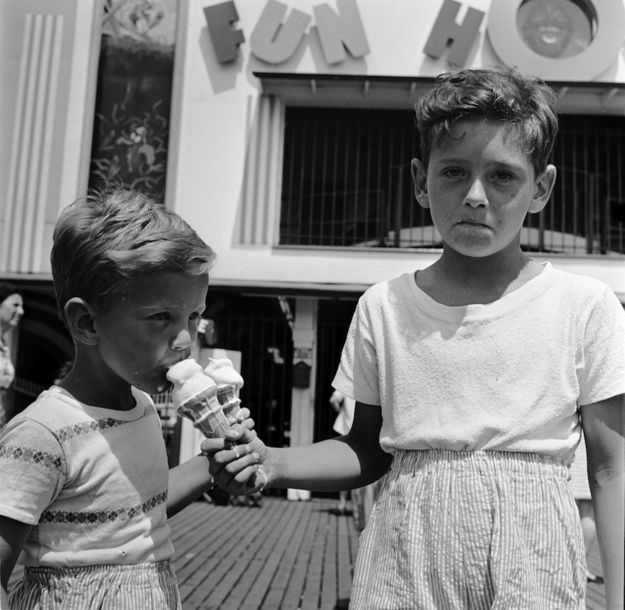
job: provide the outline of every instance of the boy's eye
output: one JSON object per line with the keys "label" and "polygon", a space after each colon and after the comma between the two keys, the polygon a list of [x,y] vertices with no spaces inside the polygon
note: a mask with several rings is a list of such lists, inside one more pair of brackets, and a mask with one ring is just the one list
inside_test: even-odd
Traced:
{"label": "boy's eye", "polygon": [[498,171],[493,174],[493,178],[498,182],[508,182],[514,179],[514,175],[509,172],[505,171]]}
{"label": "boy's eye", "polygon": [[149,319],[160,321],[165,321],[170,319],[170,314],[167,312],[157,312],[159,313],[152,314]]}
{"label": "boy's eye", "polygon": [[196,313],[191,314],[189,318],[191,322],[196,323],[194,324],[199,324],[202,319],[200,313],[194,312]]}
{"label": "boy's eye", "polygon": [[453,167],[451,168],[447,168],[442,171],[442,175],[448,178],[453,179],[462,177],[464,175],[464,171],[462,169]]}

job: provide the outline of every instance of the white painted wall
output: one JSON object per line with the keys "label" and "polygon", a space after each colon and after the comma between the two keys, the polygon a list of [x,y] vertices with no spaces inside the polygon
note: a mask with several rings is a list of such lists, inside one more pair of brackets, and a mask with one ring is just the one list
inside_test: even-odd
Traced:
{"label": "white painted wall", "polygon": [[[423,54],[422,49],[443,0],[356,0],[371,52],[362,59],[352,59],[333,66],[325,64],[315,34],[308,34],[291,60],[277,66],[267,65],[251,56],[249,39],[267,0],[234,0],[240,19],[232,27],[243,31],[246,41],[240,47],[239,59],[225,66],[218,63],[207,29],[202,8],[217,3],[206,0],[182,0],[179,18],[176,58],[176,89],[173,110],[167,202],[190,222],[217,252],[218,258],[212,274],[213,283],[298,285],[305,284],[365,286],[403,272],[428,265],[436,258],[437,253],[342,250],[301,250],[263,246],[241,246],[233,243],[237,213],[240,206],[245,154],[259,91],[259,83],[251,73],[256,70],[285,72],[355,74],[407,76],[432,76],[448,69],[444,59],[432,60]],[[607,259],[603,257],[581,258],[551,257],[556,266],[604,279],[625,300],[625,258]],[[499,63],[483,34],[469,64],[474,68]],[[625,82],[625,56],[620,52],[609,69],[596,80]],[[311,15],[315,2],[304,0],[284,0],[290,9],[297,8]],[[469,0],[462,5],[488,11],[491,0]],[[336,8],[336,0],[327,0],[328,5]]]}
{"label": "white painted wall", "polygon": [[[4,247],[0,249],[0,272],[19,272],[48,275],[52,228],[60,209],[76,198],[86,193],[89,167],[103,0],[6,0],[1,0],[0,5],[0,179],[0,233]],[[48,25],[54,23],[55,40],[50,58],[38,51],[47,39],[38,28],[44,22]],[[9,257],[9,242],[13,242],[11,250],[32,251],[32,260],[26,255]],[[31,223],[20,222],[20,217],[27,214],[34,209]],[[47,78],[51,81],[47,89],[40,84]],[[41,90],[47,90],[47,95],[41,95]]]}

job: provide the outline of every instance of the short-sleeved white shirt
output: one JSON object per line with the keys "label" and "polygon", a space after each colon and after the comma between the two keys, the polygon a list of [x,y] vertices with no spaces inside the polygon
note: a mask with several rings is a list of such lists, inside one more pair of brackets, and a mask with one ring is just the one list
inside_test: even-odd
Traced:
{"label": "short-sleeved white shirt", "polygon": [[435,301],[417,286],[412,272],[371,287],[358,301],[333,386],[364,404],[381,405],[383,420],[380,436],[381,447],[390,452],[402,449],[436,449],[535,452],[570,459],[580,439],[579,407],[625,392],[625,312],[610,288],[595,279],[556,270],[547,262],[540,274],[494,303],[447,307]]}
{"label": "short-sleeved white shirt", "polygon": [[60,388],[54,387],[42,393],[36,401],[9,422],[0,435],[0,514],[34,526],[25,545],[23,560],[26,565],[70,567],[98,564],[134,564],[171,559],[173,551],[166,514],[169,470],[159,417],[150,396],[133,388],[136,406],[128,412],[85,405]]}

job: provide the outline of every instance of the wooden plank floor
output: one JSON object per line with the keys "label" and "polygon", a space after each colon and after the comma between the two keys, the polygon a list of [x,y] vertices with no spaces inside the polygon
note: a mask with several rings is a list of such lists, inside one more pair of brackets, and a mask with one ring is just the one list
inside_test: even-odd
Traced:
{"label": "wooden plank floor", "polygon": [[351,585],[352,569],[358,541],[352,518],[333,514],[334,500],[314,499],[309,502],[290,502],[281,498],[265,497],[262,508],[248,507],[222,507],[200,502],[191,505],[171,520],[173,541],[176,548],[176,569],[184,610],[276,610],[320,609],[331,610],[347,607]]}
{"label": "wooden plank floor", "polygon": [[[339,610],[347,607],[350,594],[353,566],[358,544],[358,535],[351,517],[333,515],[334,500],[316,498],[308,502],[290,502],[283,498],[265,497],[262,508],[229,506],[221,507],[203,501],[192,504],[171,520],[172,536],[176,551],[175,564],[184,610]],[[587,610],[605,610],[604,586],[589,584],[587,595]],[[602,574],[596,547],[588,566],[593,573]],[[10,581],[15,582],[22,570],[17,568]]]}

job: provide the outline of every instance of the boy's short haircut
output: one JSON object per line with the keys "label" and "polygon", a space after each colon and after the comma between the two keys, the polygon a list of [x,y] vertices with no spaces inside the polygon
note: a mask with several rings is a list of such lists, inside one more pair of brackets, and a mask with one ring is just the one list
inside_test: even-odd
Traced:
{"label": "boy's short haircut", "polygon": [[431,147],[440,145],[442,138],[450,135],[450,129],[456,121],[467,119],[486,119],[518,125],[521,145],[530,158],[536,173],[542,173],[548,163],[558,130],[558,121],[556,109],[557,98],[554,91],[541,80],[524,76],[515,68],[499,67],[487,69],[468,69],[453,73],[446,73],[438,76],[434,87],[416,103],[417,126],[421,137],[421,161],[427,168]]}
{"label": "boy's short haircut", "polygon": [[91,305],[102,310],[110,306],[112,296],[123,294],[133,279],[147,273],[172,271],[190,275],[200,275],[208,272],[216,254],[179,215],[141,193],[129,190],[116,189],[91,194],[72,203],[61,212],[54,229],[51,256],[51,265],[59,315],[65,321],[64,308],[69,299],[80,296]]}

